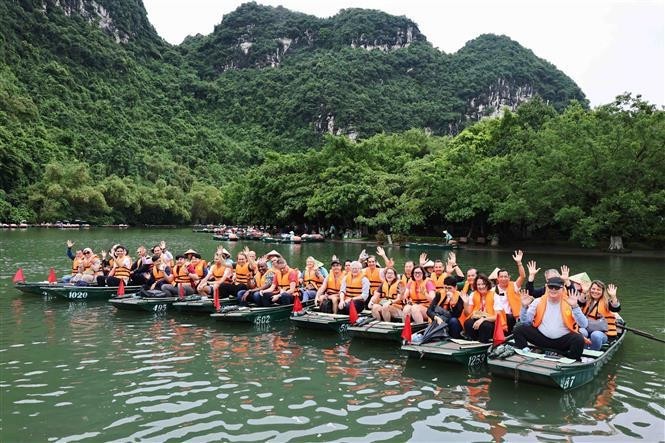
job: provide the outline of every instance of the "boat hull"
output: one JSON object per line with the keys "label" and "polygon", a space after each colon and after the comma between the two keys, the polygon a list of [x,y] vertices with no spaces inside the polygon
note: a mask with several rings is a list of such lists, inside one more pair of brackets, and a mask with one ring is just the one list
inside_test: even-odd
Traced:
{"label": "boat hull", "polygon": [[[215,313],[211,315],[213,319],[224,322],[233,322],[248,323],[258,325],[267,324],[288,319],[293,309],[293,304],[288,305],[281,305],[266,307],[241,307],[237,310],[226,312]],[[312,304],[313,300],[307,303]]]}
{"label": "boat hull", "polygon": [[472,368],[480,367],[486,363],[487,359],[487,352],[492,344],[463,340],[457,340],[455,339],[417,345],[413,344],[404,345],[401,349],[407,352],[410,358],[426,359],[443,361],[460,364]]}
{"label": "boat hull", "polygon": [[316,311],[307,311],[302,315],[291,315],[290,321],[299,328],[306,329],[310,329],[336,332],[341,333],[346,332],[349,326],[349,315],[323,313]]}
{"label": "boat hull", "polygon": [[[516,382],[532,383],[567,390],[574,389],[591,382],[619,348],[625,338],[625,332],[616,340],[600,355],[590,361],[582,362],[569,361],[568,359],[552,359],[543,357],[538,354],[529,353],[522,355],[518,353],[504,359],[488,358],[489,369],[492,374],[501,377],[512,379]],[[589,351],[585,351],[585,355],[590,355]]]}
{"label": "boat hull", "polygon": [[165,297],[143,298],[127,296],[128,297],[121,297],[109,299],[108,302],[119,310],[128,311],[137,311],[159,313],[164,312],[172,308],[172,304],[180,299],[177,297]]}
{"label": "boat hull", "polygon": [[[117,295],[118,287],[102,287],[86,286],[64,285],[57,285],[55,286],[43,286],[40,288],[42,295],[49,297],[56,297],[60,299],[64,299],[70,301],[105,301]],[[125,290],[129,293],[137,292],[143,288],[140,286],[126,286]]]}
{"label": "boat hull", "polygon": [[[348,332],[351,338],[356,338],[378,340],[391,341],[401,343],[402,339],[401,335],[404,328],[404,323],[398,323],[379,321],[375,320],[361,326],[348,326]],[[412,333],[417,332],[426,328],[429,323],[423,322],[425,323],[411,323]]]}
{"label": "boat hull", "polygon": [[440,249],[444,249],[448,250],[452,249],[456,249],[456,245],[441,244],[433,243],[426,243],[410,242],[404,243],[404,247],[412,249],[417,248]]}
{"label": "boat hull", "polygon": [[[173,304],[173,308],[179,312],[190,314],[200,314],[209,315],[217,312],[212,299],[201,299],[199,300],[194,300],[178,301]],[[238,303],[236,299],[225,298],[220,300],[220,307],[235,305]]]}
{"label": "boat hull", "polygon": [[41,282],[31,283],[27,282],[25,283],[18,283],[14,285],[15,288],[25,294],[30,295],[40,295],[40,296],[44,295],[41,288],[49,284],[46,282]]}

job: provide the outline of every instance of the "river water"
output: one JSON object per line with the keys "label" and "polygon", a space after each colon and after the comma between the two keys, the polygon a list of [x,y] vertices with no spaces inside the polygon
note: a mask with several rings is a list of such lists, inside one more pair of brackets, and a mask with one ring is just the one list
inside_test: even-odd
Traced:
{"label": "river water", "polygon": [[[0,440],[4,442],[37,441],[156,441],[335,441],[356,442],[383,441],[665,441],[665,344],[632,334],[594,382],[571,392],[491,378],[485,370],[473,373],[461,366],[408,359],[396,345],[350,340],[344,336],[298,330],[287,321],[258,326],[217,323],[208,318],[171,313],[153,314],[119,312],[105,302],[71,303],[23,295],[12,288],[11,277],[20,265],[29,280],[43,280],[53,265],[61,276],[71,264],[64,254],[66,238],[98,251],[120,241],[133,252],[139,244],[151,246],[164,238],[174,253],[193,247],[209,259],[218,244],[209,235],[183,230],[112,230],[67,231],[34,229],[0,232],[0,295],[4,301],[0,310]],[[665,336],[665,311],[661,307],[665,293],[664,260],[629,257],[593,257],[526,253],[524,262],[535,258],[542,269],[568,264],[574,273],[586,271],[593,277],[618,284],[624,319],[632,326],[661,337]],[[341,258],[357,257],[363,245],[343,243],[268,245],[255,242],[221,243],[234,254],[247,244],[261,254],[273,248],[285,255],[290,264],[302,268],[308,254],[326,263],[334,252]],[[487,273],[497,266],[515,269],[508,252],[459,250],[457,260],[463,270],[472,265]],[[417,251],[390,247],[387,251],[401,267],[408,257],[417,260]],[[430,250],[431,258],[441,257],[444,251]]]}

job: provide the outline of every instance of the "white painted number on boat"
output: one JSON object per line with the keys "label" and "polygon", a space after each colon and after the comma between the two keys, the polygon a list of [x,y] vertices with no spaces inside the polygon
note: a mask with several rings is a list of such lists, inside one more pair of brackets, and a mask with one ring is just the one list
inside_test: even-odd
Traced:
{"label": "white painted number on boat", "polygon": [[339,327],[340,332],[344,332],[348,331],[349,324],[347,323],[342,323]]}
{"label": "white painted number on boat", "polygon": [[257,316],[254,320],[254,324],[265,324],[270,322],[270,315],[263,315],[261,316]]}
{"label": "white painted number on boat", "polygon": [[167,305],[165,304],[157,304],[153,306],[153,311],[156,312],[161,312],[166,311],[167,307]]}
{"label": "white painted number on boat", "polygon": [[83,291],[70,291],[68,295],[68,298],[71,299],[83,299],[87,298],[88,294],[87,292]]}
{"label": "white painted number on boat", "polygon": [[474,367],[479,366],[483,364],[485,360],[485,354],[479,354],[477,355],[473,355],[469,357],[468,364],[469,367]]}
{"label": "white painted number on boat", "polygon": [[560,384],[563,389],[567,389],[571,388],[574,384],[574,383],[576,376],[572,375],[574,376],[563,377]]}

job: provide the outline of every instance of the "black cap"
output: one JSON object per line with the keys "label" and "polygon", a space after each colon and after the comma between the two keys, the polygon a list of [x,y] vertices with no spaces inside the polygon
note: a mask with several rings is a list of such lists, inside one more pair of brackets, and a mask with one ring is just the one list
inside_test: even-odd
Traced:
{"label": "black cap", "polygon": [[337,259],[333,259],[331,262],[331,267],[335,265],[341,265],[341,262]]}
{"label": "black cap", "polygon": [[564,281],[561,277],[555,276],[547,280],[547,286],[555,286],[559,288],[563,287],[565,282]]}

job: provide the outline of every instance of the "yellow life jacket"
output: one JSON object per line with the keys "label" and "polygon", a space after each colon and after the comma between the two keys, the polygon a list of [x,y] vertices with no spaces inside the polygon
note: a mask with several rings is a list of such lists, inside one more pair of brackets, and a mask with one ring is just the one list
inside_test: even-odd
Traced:
{"label": "yellow life jacket", "polygon": [[250,277],[250,273],[249,264],[247,263],[243,265],[236,265],[235,270],[236,285],[247,285],[248,281]]}
{"label": "yellow life jacket", "polygon": [[176,265],[174,269],[173,273],[175,277],[175,283],[178,284],[191,283],[188,270],[186,265]]}

